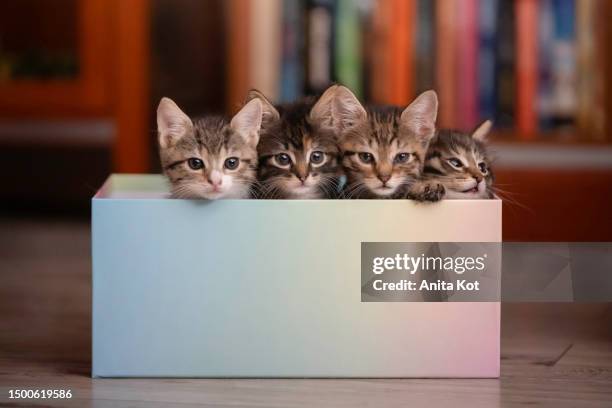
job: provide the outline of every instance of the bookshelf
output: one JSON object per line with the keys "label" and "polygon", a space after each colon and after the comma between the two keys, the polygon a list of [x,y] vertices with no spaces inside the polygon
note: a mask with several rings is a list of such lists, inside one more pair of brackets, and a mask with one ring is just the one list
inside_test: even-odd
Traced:
{"label": "bookshelf", "polygon": [[[612,85],[610,44],[612,39],[612,2],[604,0],[443,0],[382,0],[367,2],[355,2],[348,0],[262,0],[269,13],[253,13],[247,0],[229,0],[228,5],[228,67],[228,111],[234,111],[250,87],[258,87],[277,102],[321,91],[325,84],[340,82],[354,88],[364,102],[405,105],[421,91],[434,88],[440,97],[439,125],[468,130],[482,120],[492,117],[497,126],[492,139],[504,142],[606,145],[612,143]],[[323,81],[312,82],[312,71],[327,67]],[[256,26],[277,27],[265,31],[283,33],[276,37],[258,32]],[[251,69],[254,65],[266,67],[267,78],[260,76],[261,68]],[[276,84],[270,84],[270,72],[279,76]]]}

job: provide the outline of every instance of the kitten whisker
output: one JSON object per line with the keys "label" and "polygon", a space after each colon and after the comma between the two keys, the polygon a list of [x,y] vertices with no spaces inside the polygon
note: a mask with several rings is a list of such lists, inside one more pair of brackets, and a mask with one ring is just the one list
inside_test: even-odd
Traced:
{"label": "kitten whisker", "polygon": [[363,193],[368,191],[369,190],[367,186],[365,184],[361,183],[353,183],[355,184],[348,185],[345,190],[344,193],[346,197],[346,198],[351,199],[357,198]]}
{"label": "kitten whisker", "polygon": [[503,200],[502,201],[506,202],[511,205],[513,205],[508,207],[512,210],[512,206],[518,207],[534,215],[537,213],[531,208],[523,204],[511,196],[515,195],[517,194],[506,190],[501,189],[497,186],[493,186],[488,188]]}

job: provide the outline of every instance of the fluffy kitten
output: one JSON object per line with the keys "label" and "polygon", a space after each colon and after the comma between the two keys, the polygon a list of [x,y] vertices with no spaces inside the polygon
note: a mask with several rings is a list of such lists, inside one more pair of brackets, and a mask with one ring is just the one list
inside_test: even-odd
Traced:
{"label": "fluffy kitten", "polygon": [[470,134],[449,130],[440,130],[430,144],[424,169],[426,178],[441,183],[447,190],[443,198],[460,199],[492,198],[491,190],[494,176],[490,166],[490,161],[486,148],[485,139],[493,124],[487,120],[479,126]]}
{"label": "fluffy kitten", "polygon": [[249,101],[229,122],[222,117],[210,116],[191,120],[170,98],[162,98],[157,110],[158,137],[162,167],[171,184],[172,196],[178,198],[195,198],[208,199],[231,198],[245,198],[249,196],[251,188],[256,179],[257,154],[256,149],[262,117],[262,106],[258,100]]}
{"label": "fluffy kitten", "polygon": [[444,189],[439,185],[420,180],[428,144],[435,133],[435,125],[438,104],[436,92],[428,91],[420,95],[404,110],[394,107],[378,107],[364,108],[350,90],[342,86],[337,86],[329,106],[329,126],[335,128],[340,138],[340,145],[343,155],[342,164],[347,177],[347,184],[344,190],[345,198],[412,198],[425,201],[434,201],[439,200]]}
{"label": "fluffy kitten", "polygon": [[338,159],[339,151],[333,130],[321,126],[326,110],[321,107],[329,102],[330,94],[325,92],[318,100],[314,98],[306,98],[293,104],[274,107],[259,91],[251,90],[247,100],[261,100],[263,109],[263,121],[258,149],[259,159],[258,180],[260,184],[260,198],[292,199],[309,199],[332,198],[337,196],[340,171]]}

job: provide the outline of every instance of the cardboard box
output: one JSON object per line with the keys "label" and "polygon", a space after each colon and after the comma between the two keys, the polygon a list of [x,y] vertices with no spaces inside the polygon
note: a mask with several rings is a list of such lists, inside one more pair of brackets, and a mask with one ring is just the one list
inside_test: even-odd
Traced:
{"label": "cardboard box", "polygon": [[404,200],[230,200],[212,201],[167,199],[165,180],[159,175],[112,175],[92,201],[93,303],[93,377],[499,377],[500,302],[480,303],[362,303],[360,287],[360,250],[362,242],[501,242],[501,202],[497,200],[450,200],[430,205]]}

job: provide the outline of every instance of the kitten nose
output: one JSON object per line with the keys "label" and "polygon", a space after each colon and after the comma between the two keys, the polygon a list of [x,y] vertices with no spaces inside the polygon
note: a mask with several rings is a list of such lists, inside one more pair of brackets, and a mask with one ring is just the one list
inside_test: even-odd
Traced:
{"label": "kitten nose", "polygon": [[221,175],[215,171],[213,171],[210,175],[208,179],[209,183],[216,187],[221,186],[223,180]]}
{"label": "kitten nose", "polygon": [[307,179],[308,175],[309,174],[301,174],[299,173],[296,175],[299,180],[300,180],[302,184],[304,184],[306,179]]}
{"label": "kitten nose", "polygon": [[476,178],[477,183],[480,183],[483,179],[483,177],[481,176],[474,176],[475,180]]}
{"label": "kitten nose", "polygon": [[208,179],[209,183],[214,186],[221,186],[222,184],[222,179],[210,178]]}
{"label": "kitten nose", "polygon": [[382,174],[378,175],[378,177],[382,182],[384,185],[391,177],[391,175],[389,174]]}

